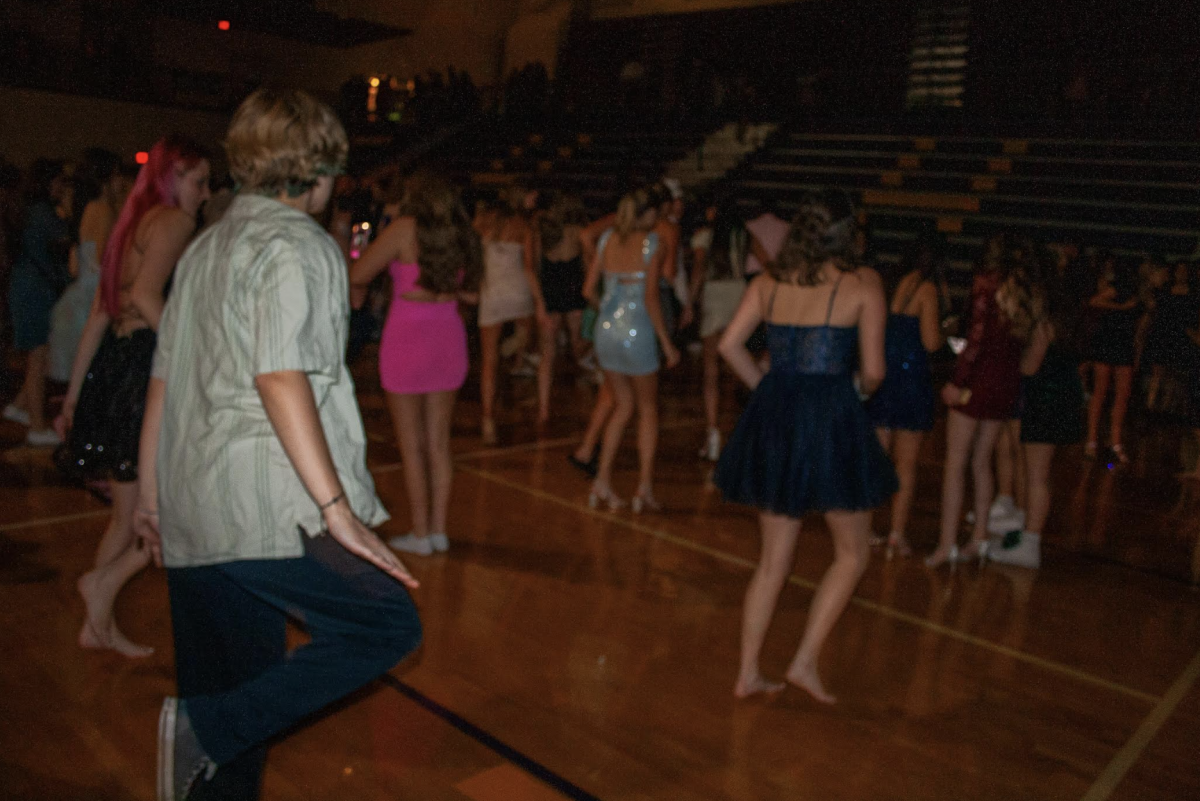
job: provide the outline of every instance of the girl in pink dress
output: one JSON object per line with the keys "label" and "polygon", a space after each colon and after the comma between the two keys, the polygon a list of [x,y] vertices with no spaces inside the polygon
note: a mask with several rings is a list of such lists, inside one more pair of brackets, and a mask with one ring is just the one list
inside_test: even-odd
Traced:
{"label": "girl in pink dress", "polygon": [[478,284],[481,271],[480,244],[456,195],[442,180],[428,176],[411,178],[397,219],[384,229],[351,270],[351,284],[363,288],[386,267],[391,271],[393,294],[379,349],[380,379],[386,394],[401,455],[413,526],[411,533],[391,538],[390,543],[397,550],[424,555],[448,550],[447,518],[452,476],[450,430],[456,393],[468,375],[467,335],[457,303]]}

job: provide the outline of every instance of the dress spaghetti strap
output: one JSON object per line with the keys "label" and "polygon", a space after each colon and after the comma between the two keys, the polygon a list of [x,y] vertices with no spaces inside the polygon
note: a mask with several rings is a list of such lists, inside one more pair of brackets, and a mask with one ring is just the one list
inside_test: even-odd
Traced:
{"label": "dress spaghetti strap", "polygon": [[902,315],[906,314],[910,306],[912,301],[921,288],[927,281],[922,278],[917,281],[905,300],[900,306],[898,313]]}
{"label": "dress spaghetti strap", "polygon": [[774,281],[770,296],[768,300],[767,306],[764,317],[764,322],[769,323],[771,322],[773,307],[777,290],[780,284],[778,281]]}
{"label": "dress spaghetti strap", "polygon": [[824,326],[829,328],[835,301],[840,284],[845,274],[841,272],[835,282],[831,293],[828,305],[826,318]]}

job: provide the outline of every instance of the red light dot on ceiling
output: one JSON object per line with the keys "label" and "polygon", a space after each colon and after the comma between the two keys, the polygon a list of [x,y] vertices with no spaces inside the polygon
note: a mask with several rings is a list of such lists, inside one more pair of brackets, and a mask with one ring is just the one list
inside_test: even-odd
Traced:
{"label": "red light dot on ceiling", "polygon": [[149,154],[145,151],[141,151],[136,153],[135,158],[136,164],[143,165],[147,163],[149,159]]}
{"label": "red light dot on ceiling", "polygon": [[218,29],[222,31],[226,31],[230,30],[231,26],[230,21],[226,20],[220,20],[217,24]]}

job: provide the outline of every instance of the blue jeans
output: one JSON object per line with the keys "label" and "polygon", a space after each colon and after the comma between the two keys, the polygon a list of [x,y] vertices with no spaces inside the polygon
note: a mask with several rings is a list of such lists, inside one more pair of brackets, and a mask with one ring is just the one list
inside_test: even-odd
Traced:
{"label": "blue jeans", "polygon": [[[219,769],[204,797],[257,798],[268,741],[387,671],[415,650],[421,641],[421,627],[414,604],[403,586],[370,564],[349,553],[328,535],[311,538],[304,534],[305,556],[294,559],[241,561],[167,571],[174,635],[178,688],[199,741]],[[300,620],[312,641],[287,654],[284,627],[288,616]]]}

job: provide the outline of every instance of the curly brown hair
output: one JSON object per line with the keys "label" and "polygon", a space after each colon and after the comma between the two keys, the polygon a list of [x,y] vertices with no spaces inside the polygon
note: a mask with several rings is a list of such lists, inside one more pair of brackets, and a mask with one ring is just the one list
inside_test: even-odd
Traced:
{"label": "curly brown hair", "polygon": [[427,173],[418,173],[408,180],[399,213],[413,218],[417,227],[419,277],[417,284],[428,291],[443,294],[461,289],[472,290],[478,287],[482,273],[482,257],[479,239],[458,196],[445,180]]}
{"label": "curly brown hair", "polygon": [[771,276],[777,281],[807,286],[819,285],[822,268],[831,261],[839,271],[853,271],[855,267],[854,249],[856,222],[853,204],[845,193],[835,190],[828,190],[809,195],[802,201],[775,262],[769,268]]}

